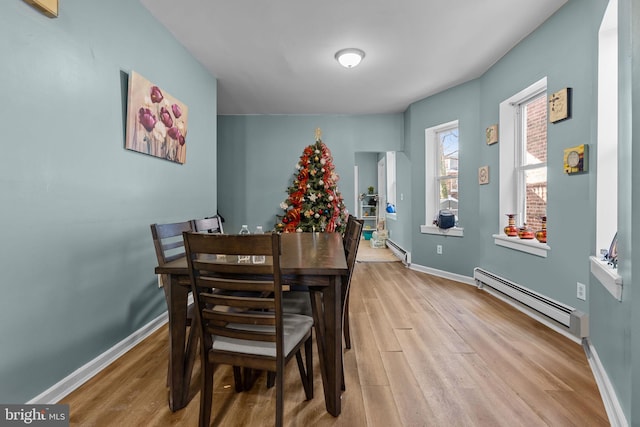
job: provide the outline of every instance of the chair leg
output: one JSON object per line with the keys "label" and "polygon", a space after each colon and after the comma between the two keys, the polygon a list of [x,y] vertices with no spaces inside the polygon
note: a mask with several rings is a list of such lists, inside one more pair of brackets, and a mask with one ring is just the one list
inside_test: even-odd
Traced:
{"label": "chair leg", "polygon": [[236,366],[233,366],[234,379],[235,391],[238,393],[242,392],[243,390],[242,372],[240,367]]}
{"label": "chair leg", "polygon": [[271,388],[273,387],[275,383],[275,379],[276,373],[271,371],[268,371],[267,374],[267,388]]}
{"label": "chair leg", "polygon": [[343,320],[343,330],[345,342],[345,349],[351,349],[351,342],[349,322],[349,294],[347,294],[344,307]]}
{"label": "chair leg", "polygon": [[262,372],[262,371],[249,368],[243,368],[243,391],[249,391],[253,386]]}
{"label": "chair leg", "polygon": [[213,364],[206,361],[201,368],[202,376],[201,387],[200,410],[200,416],[199,423],[200,427],[209,427],[212,407],[213,387],[213,377],[214,369]]}
{"label": "chair leg", "polygon": [[309,390],[307,393],[305,389],[307,401],[313,398],[313,346],[312,337],[311,335],[305,343],[305,356],[306,360],[307,374]]}
{"label": "chair leg", "polygon": [[[198,330],[198,326],[193,322],[189,329],[189,333],[185,352],[186,354],[186,358],[185,377],[190,379],[191,378],[195,361],[198,356],[198,350],[200,339],[200,335]],[[187,402],[188,400],[188,395],[189,391],[185,390],[186,395],[184,397],[184,401]]]}
{"label": "chair leg", "polygon": [[[301,379],[305,392],[306,400],[311,400],[313,397],[313,374],[312,349],[312,340],[310,337],[305,343],[305,362],[303,363],[301,351],[296,352],[296,359]],[[306,363],[306,370],[305,367],[305,363]]]}
{"label": "chair leg", "polygon": [[279,372],[276,373],[276,420],[275,427],[283,427],[284,407],[284,362],[279,367]]}

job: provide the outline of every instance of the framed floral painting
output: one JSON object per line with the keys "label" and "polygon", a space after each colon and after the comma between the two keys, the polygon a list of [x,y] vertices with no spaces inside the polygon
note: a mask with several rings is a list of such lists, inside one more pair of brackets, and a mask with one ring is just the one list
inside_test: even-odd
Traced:
{"label": "framed floral painting", "polygon": [[171,96],[136,72],[132,71],[129,77],[126,134],[126,149],[135,151],[183,164],[186,160],[186,143],[188,110],[187,106]]}

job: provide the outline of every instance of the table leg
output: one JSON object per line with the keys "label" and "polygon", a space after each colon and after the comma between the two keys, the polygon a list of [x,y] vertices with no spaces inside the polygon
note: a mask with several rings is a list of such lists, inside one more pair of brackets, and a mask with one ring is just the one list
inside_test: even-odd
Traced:
{"label": "table leg", "polygon": [[164,286],[169,286],[168,293],[170,297],[168,301],[169,331],[169,406],[172,411],[176,411],[186,406],[190,378],[185,378],[185,373],[186,363],[185,356],[186,334],[187,308],[187,300],[189,289],[179,284],[177,276],[171,276],[171,280]]}
{"label": "table leg", "polygon": [[327,379],[327,375],[325,349],[325,328],[324,313],[322,297],[322,292],[316,290],[310,289],[310,297],[316,335],[316,342],[318,350],[318,355],[322,381],[323,385],[323,390],[325,390],[325,401],[326,399],[326,390],[328,390]]}
{"label": "table leg", "polygon": [[317,299],[314,303],[314,311],[318,313],[319,323],[316,319],[316,335],[322,375],[326,408],[329,413],[334,416],[340,415],[341,409],[342,369],[342,321],[341,314],[342,310],[341,297],[341,277],[331,277],[329,286],[321,288],[323,295],[322,303],[318,304]]}

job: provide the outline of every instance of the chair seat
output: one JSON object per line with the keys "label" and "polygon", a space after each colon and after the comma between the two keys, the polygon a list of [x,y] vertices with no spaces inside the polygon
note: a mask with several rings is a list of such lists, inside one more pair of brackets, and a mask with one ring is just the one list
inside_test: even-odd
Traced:
{"label": "chair seat", "polygon": [[[215,335],[212,348],[216,351],[225,351],[270,357],[276,357],[276,348],[275,343],[251,341]],[[283,327],[284,351],[287,356],[293,351],[295,347],[309,331],[313,325],[313,319],[306,315],[283,313]],[[227,327],[233,329],[270,332],[274,331],[274,326],[256,325],[227,324]]]}
{"label": "chair seat", "polygon": [[282,305],[283,307],[283,312],[288,313],[293,313],[302,314],[308,316],[312,316],[312,310],[310,298],[310,294],[308,290],[302,291],[290,291],[283,293]]}

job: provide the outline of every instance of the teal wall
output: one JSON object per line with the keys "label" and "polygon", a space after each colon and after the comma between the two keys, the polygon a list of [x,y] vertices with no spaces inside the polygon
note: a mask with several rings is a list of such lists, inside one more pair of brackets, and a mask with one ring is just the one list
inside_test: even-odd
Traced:
{"label": "teal wall", "polygon": [[[405,114],[411,119],[406,145],[410,149],[413,168],[413,230],[425,223],[424,208],[424,129],[455,119],[460,120],[460,221],[464,229],[464,238],[424,234],[413,234],[412,257],[414,263],[472,277],[474,267],[479,266],[577,308],[588,311],[588,305],[575,297],[576,282],[589,283],[588,257],[594,246],[595,212],[595,173],[569,177],[563,173],[563,148],[587,143],[595,147],[596,63],[597,32],[604,1],[574,2],[565,6],[478,79],[413,104]],[[548,126],[548,243],[551,249],[546,259],[495,245],[492,235],[499,232],[499,218],[506,212],[499,212],[499,143],[489,146],[484,143],[484,129],[497,121],[500,102],[546,76],[549,94],[565,87],[573,87],[573,119]],[[490,166],[490,185],[479,186],[477,181],[477,169],[485,164]],[[436,255],[436,244],[442,244],[444,256]]]}
{"label": "teal wall", "polygon": [[[60,17],[50,20],[22,1],[0,1],[0,94],[0,113],[3,123],[0,163],[0,221],[3,225],[0,253],[0,325],[0,403],[25,403],[166,311],[166,303],[152,270],[156,264],[149,228],[150,223],[184,220],[216,212],[216,199],[216,81],[137,1],[121,0],[60,1]],[[180,165],[124,149],[127,74],[134,69],[189,106],[187,164]]]}
{"label": "teal wall", "polygon": [[336,116],[292,115],[218,116],[218,204],[220,212],[226,220],[225,231],[236,232],[244,224],[248,224],[252,230],[257,225],[263,225],[266,231],[274,228],[277,214],[281,214],[280,203],[286,199],[288,186],[292,183],[295,167],[305,147],[313,143],[315,128],[322,129],[322,140],[332,152],[336,172],[340,177],[338,187],[342,194],[349,212],[355,213],[357,208],[354,204],[354,167],[356,153],[366,151],[378,152],[401,149],[403,141],[403,118],[401,114],[388,115]]}
{"label": "teal wall", "polygon": [[[473,268],[479,265],[478,238],[482,230],[490,234],[497,232],[478,221],[479,211],[479,190],[477,182],[477,169],[484,164],[477,163],[481,157],[484,131],[481,127],[478,117],[479,107],[480,85],[478,80],[474,80],[410,105],[405,115],[409,123],[405,144],[412,165],[411,172],[411,209],[412,263],[423,266],[472,277]],[[434,218],[426,218],[425,209],[425,129],[448,122],[459,119],[459,171],[458,182],[460,195],[459,210],[459,225],[465,229],[463,238],[420,233],[420,225],[430,225]],[[493,185],[497,186],[497,176],[492,172],[498,169],[491,167]],[[443,246],[443,255],[437,255],[435,249],[438,244]],[[480,188],[484,191],[487,186]]]}
{"label": "teal wall", "polygon": [[[373,185],[375,193],[379,193],[377,167],[378,157],[378,152],[357,152],[355,155],[355,165],[358,165],[359,181],[358,194],[364,193],[368,193],[368,187]],[[359,214],[357,209],[353,212],[357,215]],[[352,191],[349,193],[350,195],[353,201]]]}

